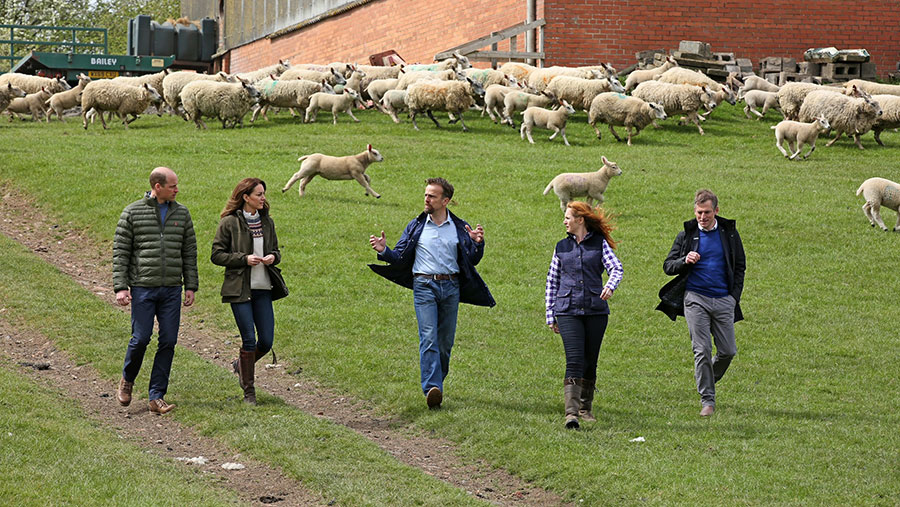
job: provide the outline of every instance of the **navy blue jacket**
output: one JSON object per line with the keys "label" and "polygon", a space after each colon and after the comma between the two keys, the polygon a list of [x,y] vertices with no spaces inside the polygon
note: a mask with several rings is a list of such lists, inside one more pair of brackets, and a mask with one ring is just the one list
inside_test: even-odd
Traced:
{"label": "navy blue jacket", "polygon": [[[459,270],[460,302],[476,305],[492,307],[496,304],[488,288],[477,272],[475,267],[482,258],[484,250],[484,242],[476,243],[471,239],[464,227],[469,224],[447,210],[458,235],[458,250],[457,254]],[[378,260],[387,261],[388,265],[369,264],[370,268],[376,273],[399,285],[412,289],[413,285],[413,276],[412,269],[415,259],[416,247],[424,227],[427,215],[423,212],[416,218],[410,221],[393,250],[387,247],[378,256]]]}
{"label": "navy blue jacket", "polygon": [[554,307],[554,315],[593,315],[610,313],[608,303],[600,297],[604,286],[602,274],[605,269],[603,261],[603,247],[604,235],[595,232],[578,244],[571,235],[557,243],[555,253],[559,259],[559,286]]}

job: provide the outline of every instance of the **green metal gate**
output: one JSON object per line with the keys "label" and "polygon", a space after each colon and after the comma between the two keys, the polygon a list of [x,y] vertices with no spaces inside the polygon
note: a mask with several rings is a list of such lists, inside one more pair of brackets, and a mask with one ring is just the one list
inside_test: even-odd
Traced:
{"label": "green metal gate", "polygon": [[[108,50],[108,30],[103,28],[68,27],[0,24],[0,37],[6,37],[0,40],[0,73],[10,71],[18,61],[25,57],[38,46],[52,47],[62,53],[91,53],[106,54]],[[39,34],[44,40],[37,39]]]}

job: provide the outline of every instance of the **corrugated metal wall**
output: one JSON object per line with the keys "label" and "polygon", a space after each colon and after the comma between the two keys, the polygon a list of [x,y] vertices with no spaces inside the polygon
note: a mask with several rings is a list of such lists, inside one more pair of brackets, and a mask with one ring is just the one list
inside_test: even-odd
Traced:
{"label": "corrugated metal wall", "polygon": [[[345,6],[360,3],[359,1],[337,0],[221,0],[224,7],[224,39],[225,49],[230,49],[261,38],[279,30],[290,27]],[[220,0],[182,0],[181,5],[182,15],[195,19],[206,17],[217,18]]]}

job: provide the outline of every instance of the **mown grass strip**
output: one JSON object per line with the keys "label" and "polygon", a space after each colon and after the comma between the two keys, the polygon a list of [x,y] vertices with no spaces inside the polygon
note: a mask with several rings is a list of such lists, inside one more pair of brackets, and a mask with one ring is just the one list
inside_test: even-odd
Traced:
{"label": "mown grass strip", "polygon": [[[477,503],[463,492],[427,475],[421,471],[399,463],[370,442],[350,430],[316,418],[288,406],[278,398],[261,394],[261,405],[254,409],[241,403],[235,377],[225,370],[202,360],[192,352],[178,348],[167,399],[179,405],[172,417],[205,435],[215,438],[250,457],[281,467],[285,474],[343,504],[400,505],[460,505]],[[79,364],[90,364],[111,380],[118,378],[129,324],[127,315],[116,311],[61,273],[6,237],[0,235],[0,253],[7,261],[0,268],[0,296],[8,316],[51,337],[57,346],[72,355]],[[136,404],[146,404],[146,385],[153,353],[152,345],[146,356],[147,362],[136,382]],[[46,452],[46,444],[38,445],[38,440],[24,440],[31,453]],[[64,474],[68,469],[66,465],[49,462],[53,474]],[[52,444],[55,438],[52,425],[40,439]],[[93,456],[94,449],[85,446],[80,452]],[[96,499],[87,489],[88,499],[102,501],[106,492]],[[17,403],[29,404],[26,396],[17,398]]]}
{"label": "mown grass strip", "polygon": [[41,386],[23,376],[10,364],[0,361],[0,454],[0,497],[5,505],[74,505],[89,506],[110,505],[133,506],[191,505],[204,506],[234,505],[238,499],[236,493],[215,485],[213,480],[191,472],[182,465],[163,461],[136,446],[124,442],[112,431],[86,419],[76,401],[66,397],[63,393]]}

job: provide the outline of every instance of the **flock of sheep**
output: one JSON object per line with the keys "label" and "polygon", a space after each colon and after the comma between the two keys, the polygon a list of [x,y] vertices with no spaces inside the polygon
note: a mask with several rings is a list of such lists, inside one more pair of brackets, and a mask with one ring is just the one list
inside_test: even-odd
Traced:
{"label": "flock of sheep", "polygon": [[[384,67],[340,63],[291,65],[287,60],[252,72],[205,74],[165,71],[149,75],[93,81],[82,75],[74,89],[63,80],[11,73],[0,75],[0,110],[15,116],[30,113],[35,121],[55,115],[63,121],[63,111],[80,106],[84,129],[98,116],[104,128],[114,112],[126,127],[153,105],[159,115],[165,108],[204,129],[203,117],[221,120],[223,128],[242,126],[244,117],[252,110],[251,124],[271,108],[288,109],[292,116],[302,115],[304,122],[315,122],[319,110],[331,111],[335,125],[341,112],[358,121],[352,109],[370,104],[400,123],[399,113],[406,112],[417,131],[416,117],[424,113],[439,127],[434,111],[448,112],[451,124],[458,122],[467,131],[463,115],[475,107],[495,121],[515,127],[517,113],[522,115],[519,135],[533,144],[534,128],[552,130],[551,140],[560,135],[567,146],[566,123],[576,109],[588,112],[588,121],[600,140],[599,123],[606,124],[617,141],[623,141],[613,127],[625,127],[627,145],[647,126],[680,114],[681,122],[692,122],[703,136],[702,123],[723,100],[733,105],[743,99],[747,118],[762,119],[770,108],[779,111],[785,119],[773,127],[779,152],[793,161],[807,145],[809,158],[819,133],[835,131],[829,147],[845,134],[862,150],[861,136],[871,130],[881,146],[881,131],[900,127],[900,86],[854,80],[837,87],[806,83],[789,83],[779,87],[753,75],[742,81],[732,75],[722,84],[701,73],[680,67],[669,57],[660,67],[631,71],[623,85],[611,65],[539,68],[516,62],[505,63],[499,70],[472,68],[466,57],[456,52],[451,58],[433,64]],[[332,162],[320,154],[301,159],[305,165],[284,188],[301,179],[300,194],[315,174],[331,179],[357,179],[369,195],[377,196],[364,172],[368,163],[383,159],[371,146],[361,154]],[[564,206],[574,196],[601,200],[610,177],[622,171],[604,158],[604,167],[594,173],[560,175],[548,185],[545,195],[552,187]],[[896,210],[900,204],[900,185],[882,179],[865,182],[858,192],[866,197],[864,211],[871,223],[887,230],[878,214],[880,205]],[[313,160],[324,169],[333,162],[334,168],[319,172],[311,166]]]}

